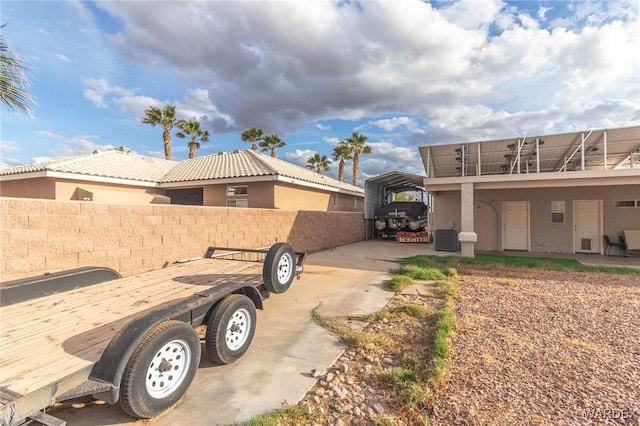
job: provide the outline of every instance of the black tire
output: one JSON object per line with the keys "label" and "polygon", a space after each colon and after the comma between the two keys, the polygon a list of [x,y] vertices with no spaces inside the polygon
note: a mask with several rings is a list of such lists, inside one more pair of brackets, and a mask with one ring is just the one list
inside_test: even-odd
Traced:
{"label": "black tire", "polygon": [[247,351],[252,341],[256,327],[256,309],[254,303],[249,297],[239,294],[233,294],[226,297],[215,306],[207,322],[205,345],[209,357],[215,362],[221,364],[228,364],[236,361]]}
{"label": "black tire", "polygon": [[287,243],[275,243],[269,250],[264,261],[263,272],[263,281],[266,289],[270,292],[276,294],[280,294],[286,292],[289,288],[295,276],[296,262],[296,257],[292,246]]}
{"label": "black tire", "polygon": [[166,321],[157,325],[141,340],[129,359],[125,368],[120,385],[120,393],[119,404],[125,413],[138,418],[150,418],[156,416],[177,402],[184,394],[190,385],[196,373],[200,361],[201,347],[200,340],[196,332],[189,324],[178,321]]}

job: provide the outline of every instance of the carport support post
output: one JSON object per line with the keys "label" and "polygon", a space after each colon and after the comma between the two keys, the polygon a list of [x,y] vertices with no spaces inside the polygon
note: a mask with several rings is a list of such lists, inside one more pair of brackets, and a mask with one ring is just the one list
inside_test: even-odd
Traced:
{"label": "carport support post", "polygon": [[474,190],[473,183],[463,183],[461,186],[461,231],[458,236],[461,247],[462,256],[474,258],[474,246],[477,240],[477,235],[474,231]]}

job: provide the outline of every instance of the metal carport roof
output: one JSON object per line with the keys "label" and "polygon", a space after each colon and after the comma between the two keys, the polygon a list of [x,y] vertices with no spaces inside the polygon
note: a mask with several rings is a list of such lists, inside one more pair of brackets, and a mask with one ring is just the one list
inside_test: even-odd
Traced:
{"label": "metal carport roof", "polygon": [[415,189],[424,190],[423,180],[426,176],[410,174],[402,172],[391,172],[369,179],[365,183],[365,209],[364,211],[365,219],[373,219],[375,215],[375,210],[384,204],[386,193],[390,191],[408,189]]}

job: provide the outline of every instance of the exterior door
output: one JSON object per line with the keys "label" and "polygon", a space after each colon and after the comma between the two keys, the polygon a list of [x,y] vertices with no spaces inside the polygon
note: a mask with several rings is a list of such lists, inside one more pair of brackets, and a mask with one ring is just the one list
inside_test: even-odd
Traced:
{"label": "exterior door", "polygon": [[495,251],[498,249],[497,244],[497,213],[495,208],[491,205],[485,202],[480,201],[475,203],[474,218],[474,230],[477,235],[477,241],[475,245],[475,249],[481,251]]}
{"label": "exterior door", "polygon": [[525,201],[510,201],[508,202],[503,202],[503,250],[520,250],[529,251],[529,202]]}
{"label": "exterior door", "polygon": [[601,210],[602,202],[599,200],[590,200],[588,201],[574,201],[574,252],[593,253],[600,253],[601,245]]}

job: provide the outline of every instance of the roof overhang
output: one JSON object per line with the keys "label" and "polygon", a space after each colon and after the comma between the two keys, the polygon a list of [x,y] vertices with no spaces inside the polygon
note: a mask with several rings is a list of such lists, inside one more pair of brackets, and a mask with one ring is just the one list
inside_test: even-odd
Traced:
{"label": "roof overhang", "polygon": [[199,187],[207,185],[215,185],[246,184],[258,182],[279,182],[317,189],[329,192],[351,195],[360,197],[364,197],[364,192],[358,192],[347,189],[318,184],[302,180],[281,175],[265,175],[261,176],[254,176],[227,178],[218,178],[193,181],[160,183],[159,188],[184,188]]}
{"label": "roof overhang", "polygon": [[70,180],[112,184],[134,186],[149,188],[154,188],[159,186],[156,182],[141,181],[137,180],[107,177],[73,173],[60,172],[56,171],[45,170],[43,171],[32,172],[9,175],[0,175],[0,182],[7,181],[42,178],[50,178]]}
{"label": "roof overhang", "polygon": [[475,189],[505,189],[528,188],[552,188],[563,187],[629,185],[640,185],[640,172],[636,169],[616,169],[618,170],[542,173],[538,173],[506,175],[495,175],[437,178],[424,178],[424,187],[431,193],[436,194],[443,191],[455,191],[460,190],[462,184],[471,183]]}

